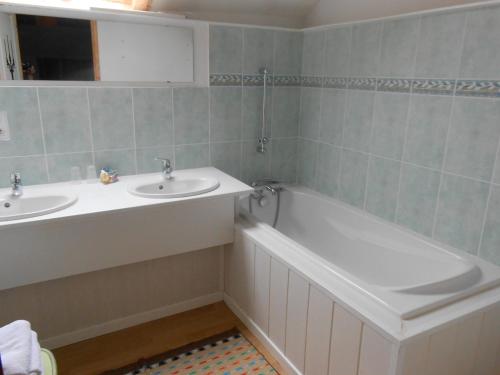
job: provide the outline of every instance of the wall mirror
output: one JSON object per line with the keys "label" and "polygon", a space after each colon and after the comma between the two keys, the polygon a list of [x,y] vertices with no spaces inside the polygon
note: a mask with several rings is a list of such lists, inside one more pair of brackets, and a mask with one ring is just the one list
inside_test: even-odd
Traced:
{"label": "wall mirror", "polygon": [[7,13],[0,13],[1,61],[0,80],[29,81],[115,82],[193,83],[195,79],[194,58],[194,32],[193,27],[133,21],[133,22],[115,19],[89,19],[31,14]]}

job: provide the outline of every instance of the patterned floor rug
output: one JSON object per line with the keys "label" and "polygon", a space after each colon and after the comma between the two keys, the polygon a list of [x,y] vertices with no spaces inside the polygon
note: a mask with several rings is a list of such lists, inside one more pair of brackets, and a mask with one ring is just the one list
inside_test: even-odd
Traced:
{"label": "patterned floor rug", "polygon": [[237,329],[233,330],[160,354],[148,359],[142,359],[135,363],[118,369],[107,371],[101,375],[230,375],[278,375],[276,371],[257,350]]}

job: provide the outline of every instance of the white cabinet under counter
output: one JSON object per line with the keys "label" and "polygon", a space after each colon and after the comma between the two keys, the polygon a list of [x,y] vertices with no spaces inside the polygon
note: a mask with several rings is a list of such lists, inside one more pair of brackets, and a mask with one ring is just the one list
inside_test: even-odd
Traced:
{"label": "white cabinet under counter", "polygon": [[[123,177],[119,182],[109,185],[97,183],[62,183],[36,186],[24,188],[26,193],[33,190],[39,194],[45,191],[49,194],[68,193],[77,194],[78,201],[66,209],[45,215],[25,219],[0,222],[0,290],[158,258],[225,244],[233,242],[234,236],[235,198],[252,190],[249,186],[214,168],[201,168],[174,172],[174,176],[189,177],[216,178],[220,184],[218,188],[207,193],[189,197],[165,199],[154,199],[139,197],[129,193],[128,187],[138,183],[154,183],[162,178],[159,173]],[[9,195],[9,189],[1,189],[0,196]]]}

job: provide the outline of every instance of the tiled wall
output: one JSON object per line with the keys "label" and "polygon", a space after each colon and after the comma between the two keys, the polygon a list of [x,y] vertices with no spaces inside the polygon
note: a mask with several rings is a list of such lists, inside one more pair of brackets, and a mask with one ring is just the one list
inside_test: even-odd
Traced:
{"label": "tiled wall", "polygon": [[10,171],[21,171],[24,184],[34,184],[70,180],[72,166],[80,166],[83,178],[88,165],[94,164],[99,168],[110,165],[123,175],[160,171],[160,165],[153,157],[160,156],[172,158],[177,169],[191,168],[212,165],[248,182],[257,178],[270,177],[272,173],[282,180],[295,181],[296,153],[300,87],[281,87],[269,90],[267,119],[268,123],[267,135],[274,135],[266,154],[257,154],[256,149],[261,119],[262,81],[257,75],[247,77],[247,84],[242,85],[242,73],[256,74],[261,66],[298,77],[301,63],[301,32],[276,32],[272,30],[215,26],[211,28],[211,44],[210,59],[212,72],[239,74],[240,78],[237,84],[231,81],[224,86],[205,88],[164,88],[0,87],[0,111],[7,111],[11,130],[11,142],[0,142],[0,187],[8,186]]}
{"label": "tiled wall", "polygon": [[[300,100],[300,81],[302,38],[302,32],[220,26],[210,26],[210,73],[212,108],[221,114],[216,118],[212,112],[216,142],[225,142],[225,147],[237,148],[241,141],[242,147],[242,179],[247,182],[257,178],[270,177],[293,183],[296,179],[296,163]],[[261,133],[263,90],[264,79],[259,71],[265,66],[271,73],[267,81],[266,120],[266,134],[271,140],[266,153],[262,154],[256,152],[256,141]]]}
{"label": "tiled wall", "polygon": [[498,152],[500,133],[500,7],[394,19],[307,32],[304,36],[298,174],[298,182],[381,217],[500,265],[500,164]]}

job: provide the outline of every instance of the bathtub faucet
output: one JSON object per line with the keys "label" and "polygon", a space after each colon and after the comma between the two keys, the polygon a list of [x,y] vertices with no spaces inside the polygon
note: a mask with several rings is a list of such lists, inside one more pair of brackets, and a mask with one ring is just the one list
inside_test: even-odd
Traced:
{"label": "bathtub faucet", "polygon": [[269,179],[266,179],[262,180],[258,180],[251,183],[252,188],[256,188],[260,187],[269,191],[273,195],[277,194],[277,192],[282,190],[282,188],[279,184],[281,183],[278,181]]}

